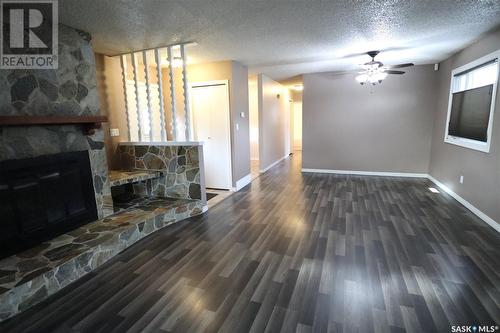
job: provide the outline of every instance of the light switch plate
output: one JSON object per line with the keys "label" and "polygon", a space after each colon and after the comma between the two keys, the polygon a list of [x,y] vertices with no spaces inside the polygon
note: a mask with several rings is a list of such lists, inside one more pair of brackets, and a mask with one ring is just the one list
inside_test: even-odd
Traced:
{"label": "light switch plate", "polygon": [[245,112],[240,112],[240,114],[241,118],[245,118]]}
{"label": "light switch plate", "polygon": [[120,135],[119,130],[118,128],[110,128],[110,136],[115,137],[119,136]]}
{"label": "light switch plate", "polygon": [[236,130],[239,131],[239,125],[240,124],[236,123]]}

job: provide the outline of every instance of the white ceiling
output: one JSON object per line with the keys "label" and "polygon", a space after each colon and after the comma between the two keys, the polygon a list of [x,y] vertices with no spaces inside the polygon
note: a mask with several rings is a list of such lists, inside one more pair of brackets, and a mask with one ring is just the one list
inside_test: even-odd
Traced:
{"label": "white ceiling", "polygon": [[195,62],[222,60],[235,60],[249,66],[252,73],[264,73],[275,79],[282,79],[304,73],[353,69],[357,64],[367,61],[367,56],[349,57],[345,56],[375,49],[388,50],[377,58],[387,64],[410,62],[418,64],[434,63],[444,59],[475,40],[483,33],[500,25],[500,0],[413,0],[287,1],[189,0],[179,1],[157,0],[59,0],[59,22],[92,33],[95,51],[110,55],[180,42],[195,41],[199,45],[189,49],[189,54]]}

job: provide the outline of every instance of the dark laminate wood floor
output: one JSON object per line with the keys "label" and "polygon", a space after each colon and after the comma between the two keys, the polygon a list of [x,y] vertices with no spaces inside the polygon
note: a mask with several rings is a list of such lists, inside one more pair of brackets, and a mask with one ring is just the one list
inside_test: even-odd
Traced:
{"label": "dark laminate wood floor", "polygon": [[451,332],[451,325],[472,324],[493,325],[500,322],[500,235],[447,195],[431,193],[427,188],[432,185],[428,180],[394,178],[309,174],[300,174],[300,156],[295,156],[267,172],[242,191],[228,198],[205,215],[163,230],[141,241],[99,269],[32,309],[1,325],[0,331],[122,332],[126,331],[183,332],[209,331],[232,332]]}

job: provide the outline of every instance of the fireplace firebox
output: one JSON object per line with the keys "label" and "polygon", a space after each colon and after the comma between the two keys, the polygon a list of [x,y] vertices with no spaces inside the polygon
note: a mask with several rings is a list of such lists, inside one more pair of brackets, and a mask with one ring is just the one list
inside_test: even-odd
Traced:
{"label": "fireplace firebox", "polygon": [[73,229],[80,225],[97,220],[97,210],[89,156],[87,151],[78,151],[37,157],[26,159],[0,161],[0,259],[9,256]]}

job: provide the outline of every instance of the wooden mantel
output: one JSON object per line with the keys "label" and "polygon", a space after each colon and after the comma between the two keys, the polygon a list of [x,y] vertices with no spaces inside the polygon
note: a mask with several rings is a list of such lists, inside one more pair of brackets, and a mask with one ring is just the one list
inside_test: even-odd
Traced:
{"label": "wooden mantel", "polygon": [[46,125],[83,125],[83,131],[85,135],[91,135],[95,133],[95,129],[101,128],[103,122],[107,122],[108,118],[105,116],[0,116],[0,126],[23,126]]}

